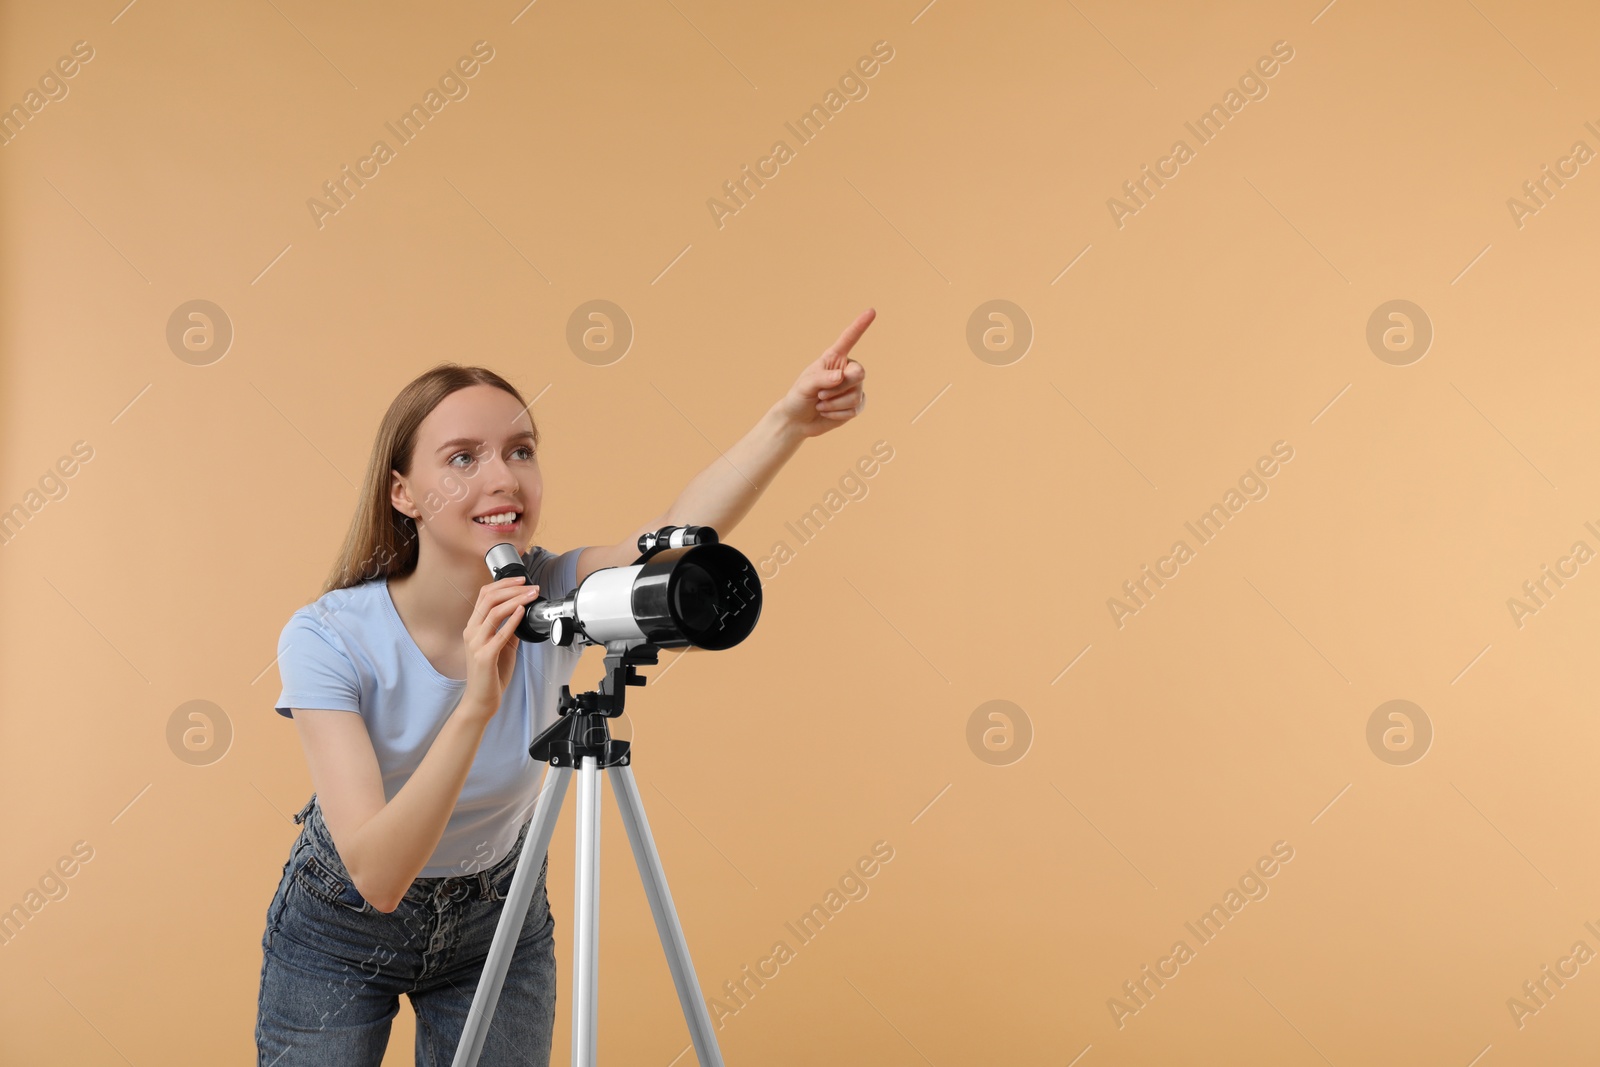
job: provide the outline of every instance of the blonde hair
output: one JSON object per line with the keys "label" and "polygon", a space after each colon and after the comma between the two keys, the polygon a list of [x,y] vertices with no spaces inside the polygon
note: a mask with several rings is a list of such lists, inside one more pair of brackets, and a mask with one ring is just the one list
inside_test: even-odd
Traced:
{"label": "blonde hair", "polygon": [[[392,401],[379,427],[359,495],[357,508],[337,561],[324,585],[323,595],[377,578],[401,577],[415,570],[418,557],[418,536],[414,519],[392,507],[390,470],[409,476],[419,425],[444,398],[461,389],[476,385],[489,385],[507,392],[526,409],[527,403],[515,386],[490,369],[443,362],[409,382]],[[534,443],[538,445],[538,427],[533,424]]]}

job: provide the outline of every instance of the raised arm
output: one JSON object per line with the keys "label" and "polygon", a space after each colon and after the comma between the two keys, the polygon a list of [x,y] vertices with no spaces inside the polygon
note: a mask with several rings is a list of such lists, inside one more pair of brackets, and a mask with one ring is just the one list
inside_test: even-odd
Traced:
{"label": "raised arm", "polygon": [[690,481],[667,511],[640,526],[617,544],[586,547],[578,558],[577,583],[598,568],[629,565],[638,556],[638,536],[671,525],[710,525],[723,540],[744,517],[805,439],[827,432],[856,417],[864,399],[865,367],[848,357],[851,349],[876,316],[870,307],[845,329],[838,339],[802,372],[783,398],[773,405],[749,432]]}

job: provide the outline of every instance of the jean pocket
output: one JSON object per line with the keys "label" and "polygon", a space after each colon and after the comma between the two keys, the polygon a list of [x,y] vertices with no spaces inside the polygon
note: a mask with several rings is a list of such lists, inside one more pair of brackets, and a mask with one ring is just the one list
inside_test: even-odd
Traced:
{"label": "jean pocket", "polygon": [[351,881],[330,867],[313,852],[309,852],[295,872],[296,883],[309,894],[329,904],[360,913],[375,910],[356,889]]}

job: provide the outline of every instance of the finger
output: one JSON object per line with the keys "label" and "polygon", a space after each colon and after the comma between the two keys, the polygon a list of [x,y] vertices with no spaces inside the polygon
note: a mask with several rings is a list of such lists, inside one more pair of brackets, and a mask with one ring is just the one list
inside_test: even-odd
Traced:
{"label": "finger", "polygon": [[488,610],[474,632],[474,636],[480,643],[488,639],[494,632],[498,631],[503,622],[525,608],[536,598],[537,587],[524,586],[522,592],[507,596]]}
{"label": "finger", "polygon": [[863,383],[866,373],[864,366],[856,360],[850,360],[843,370],[842,375],[836,374],[835,379],[828,382],[818,393],[818,397],[824,399],[839,395],[843,390],[859,388]]}
{"label": "finger", "polygon": [[498,677],[503,678],[509,684],[512,675],[522,642],[518,639],[506,643],[498,652],[496,667]]}
{"label": "finger", "polygon": [[502,652],[508,643],[515,639],[520,620],[516,613],[512,613],[507,620],[489,639],[486,646],[498,652]]}
{"label": "finger", "polygon": [[843,368],[845,358],[864,332],[875,318],[875,309],[868,308],[858,316],[852,324],[844,330],[832,346],[824,354],[829,357],[828,370]]}
{"label": "finger", "polygon": [[518,575],[487,585],[480,592],[479,599],[466,627],[469,631],[484,622],[493,607],[523,596],[530,590],[537,591],[538,586],[528,584]]}
{"label": "finger", "polygon": [[496,583],[492,586],[486,587],[482,595],[486,603],[491,606],[512,597],[518,596],[529,590],[537,590],[539,586],[527,583],[522,577],[516,577],[505,581],[515,583],[503,585]]}
{"label": "finger", "polygon": [[481,587],[475,604],[473,616],[475,618],[489,606],[507,596],[512,595],[528,584],[523,576],[513,575],[499,580],[488,583]]}
{"label": "finger", "polygon": [[819,417],[840,421],[846,421],[855,417],[857,413],[853,409],[844,411],[818,411]]}
{"label": "finger", "polygon": [[861,394],[860,390],[851,390],[845,393],[837,395],[826,400],[819,400],[815,408],[820,411],[836,411],[853,410],[858,406]]}
{"label": "finger", "polygon": [[[857,392],[864,387],[865,370],[855,374],[850,373],[850,368],[846,368],[845,375],[845,380],[841,383],[819,390],[817,399],[833,399],[847,392]],[[859,367],[860,365],[852,361],[851,367]]]}
{"label": "finger", "polygon": [[504,616],[523,610],[537,598],[538,591],[536,587],[524,586],[523,589],[507,597],[490,609],[489,617]]}
{"label": "finger", "polygon": [[480,595],[490,594],[499,589],[514,588],[519,585],[529,584],[525,576],[513,574],[497,581],[491,582],[483,586],[480,590]]}
{"label": "finger", "polygon": [[808,366],[797,382],[797,387],[803,396],[815,396],[822,390],[839,386],[842,380],[838,371],[829,362],[826,353]]}
{"label": "finger", "polygon": [[499,629],[488,635],[484,641],[478,645],[475,654],[479,662],[488,661],[498,662],[504,655],[506,647],[516,639],[518,625],[514,618]]}
{"label": "finger", "polygon": [[517,642],[515,625],[510,625],[493,635],[473,652],[473,663],[483,665],[492,665],[498,670],[508,665],[504,662],[510,658],[508,652]]}

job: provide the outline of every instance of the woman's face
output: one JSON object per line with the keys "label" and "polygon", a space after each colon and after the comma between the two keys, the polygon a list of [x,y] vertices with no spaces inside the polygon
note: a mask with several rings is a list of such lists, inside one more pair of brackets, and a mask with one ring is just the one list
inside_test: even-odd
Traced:
{"label": "woman's face", "polygon": [[[415,519],[422,539],[431,542],[448,557],[481,561],[490,546],[506,541],[525,551],[538,524],[542,494],[542,478],[536,455],[531,418],[513,396],[494,386],[477,385],[458,390],[441,401],[420,423],[409,475],[391,471],[391,501],[394,507]],[[491,515],[507,521],[489,523]]]}

